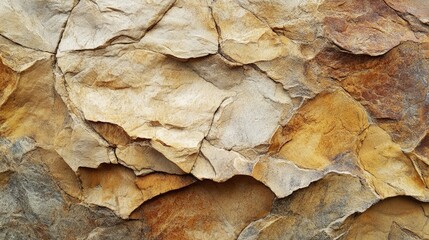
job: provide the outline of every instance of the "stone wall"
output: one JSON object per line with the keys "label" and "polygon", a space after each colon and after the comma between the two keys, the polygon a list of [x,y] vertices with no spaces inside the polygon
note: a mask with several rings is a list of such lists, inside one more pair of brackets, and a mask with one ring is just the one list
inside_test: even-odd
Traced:
{"label": "stone wall", "polygon": [[269,239],[428,239],[429,233],[429,1],[423,0],[122,0],[1,0],[0,6],[0,239],[235,239],[246,240]]}

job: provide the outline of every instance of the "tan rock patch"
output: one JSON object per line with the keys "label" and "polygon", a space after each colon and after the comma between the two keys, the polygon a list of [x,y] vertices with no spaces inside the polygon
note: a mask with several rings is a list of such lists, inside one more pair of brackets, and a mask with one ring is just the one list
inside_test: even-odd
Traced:
{"label": "tan rock patch", "polygon": [[300,167],[311,169],[322,169],[330,165],[335,158],[345,152],[353,152],[357,145],[359,134],[369,125],[366,113],[364,109],[352,99],[347,96],[344,92],[338,91],[330,93],[324,93],[317,96],[301,107],[285,127],[279,128],[272,139],[272,143],[270,148],[272,153],[280,157],[291,161]]}

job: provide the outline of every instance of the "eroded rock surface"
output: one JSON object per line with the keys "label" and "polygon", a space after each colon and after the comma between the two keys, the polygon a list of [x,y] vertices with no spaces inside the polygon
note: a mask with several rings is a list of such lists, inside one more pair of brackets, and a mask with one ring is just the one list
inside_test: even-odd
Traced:
{"label": "eroded rock surface", "polygon": [[384,0],[366,0],[362,1],[354,0],[339,1],[333,0],[325,0],[318,9],[325,14],[323,21],[326,36],[342,48],[356,54],[380,55],[385,53],[392,48],[400,44],[401,42],[409,40],[418,41],[416,37],[408,27],[407,21],[398,16],[396,12],[388,6]]}
{"label": "eroded rock surface", "polygon": [[[231,179],[224,183],[215,183],[208,181],[196,183],[182,190],[164,195],[154,199],[135,211],[130,218],[140,219],[150,224],[151,230],[150,238],[159,239],[205,239],[209,238],[226,239],[236,239],[241,230],[249,223],[268,214],[272,204],[274,194],[262,184],[249,177],[238,176]],[[247,201],[252,198],[255,201]]]}
{"label": "eroded rock surface", "polygon": [[323,235],[327,236],[326,231],[344,218],[356,212],[361,212],[365,210],[377,201],[378,197],[371,190],[367,184],[358,178],[350,175],[329,174],[319,181],[312,184],[307,188],[298,191],[288,198],[280,199],[275,201],[270,215],[262,219],[252,223],[241,232],[239,239],[307,239],[313,238],[318,239]]}
{"label": "eroded rock surface", "polygon": [[0,4],[0,158],[0,238],[11,239],[334,239],[428,239],[429,163],[429,5],[425,0],[272,0],[208,0],[116,1],[112,0],[24,1],[3,0]]}
{"label": "eroded rock surface", "polygon": [[376,204],[363,213],[349,218],[341,230],[342,231],[346,230],[339,239],[387,239],[426,239],[429,235],[429,228],[427,224],[428,204],[419,202],[414,199],[406,197],[395,197],[380,202]]}
{"label": "eroded rock surface", "polygon": [[357,56],[338,52],[332,49],[322,52],[315,58],[321,66],[322,75],[340,82],[343,88],[352,96],[368,109],[371,115],[379,124],[382,128],[389,132],[393,139],[400,144],[406,150],[413,149],[426,134],[428,128],[429,90],[428,80],[429,68],[428,59],[429,47],[427,43],[419,44],[408,42],[396,47],[381,57]]}

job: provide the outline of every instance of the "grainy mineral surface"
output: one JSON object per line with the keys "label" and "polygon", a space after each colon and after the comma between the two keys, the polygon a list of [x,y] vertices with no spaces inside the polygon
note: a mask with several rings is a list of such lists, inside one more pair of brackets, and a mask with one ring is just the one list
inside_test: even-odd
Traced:
{"label": "grainy mineral surface", "polygon": [[256,240],[305,239],[429,239],[429,0],[158,0],[0,0],[0,239],[155,239],[189,240],[224,239]]}

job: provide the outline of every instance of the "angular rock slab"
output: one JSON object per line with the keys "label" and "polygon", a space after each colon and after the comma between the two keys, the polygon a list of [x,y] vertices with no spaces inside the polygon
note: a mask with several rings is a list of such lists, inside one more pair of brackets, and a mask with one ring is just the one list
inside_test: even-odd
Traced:
{"label": "angular rock slab", "polygon": [[240,232],[246,225],[252,221],[265,216],[269,212],[274,196],[271,191],[260,183],[248,177],[241,176],[237,176],[223,183],[215,183],[208,181],[196,183],[180,191],[168,193],[152,200],[144,204],[131,215],[131,218],[138,218],[147,223],[150,229],[149,239],[205,239],[209,238],[222,239],[236,239]]}
{"label": "angular rock slab", "polygon": [[362,1],[356,0],[339,1],[333,0],[325,0],[318,8],[321,13],[325,16],[323,23],[325,31],[325,36],[342,48],[354,54],[365,54],[373,56],[381,55],[385,53],[402,42],[409,40],[417,41],[416,37],[413,32],[409,29],[406,21],[397,15],[395,11],[388,6],[383,0],[366,0]]}
{"label": "angular rock slab", "polygon": [[136,178],[135,183],[140,190],[141,190],[144,197],[146,201],[152,198],[167,192],[185,187],[190,185],[197,181],[195,178],[189,175],[176,175],[161,173],[154,173]]}
{"label": "angular rock slab", "polygon": [[[258,161],[259,155],[267,152],[270,140],[279,125],[293,113],[293,102],[289,95],[280,84],[274,82],[258,70],[247,66],[237,66],[230,70],[233,74],[233,78],[236,84],[232,85],[230,81],[225,84],[225,80],[208,71],[220,72],[213,67],[214,57],[205,63],[200,63],[200,69],[195,70],[198,74],[207,79],[215,85],[234,93],[234,94],[224,100],[214,115],[210,130],[201,146],[201,154],[195,163],[192,174],[201,179],[212,179],[216,181],[224,181],[235,175],[251,175],[253,166]],[[224,62],[215,61],[215,67],[219,67],[223,70],[227,67]]]}
{"label": "angular rock slab", "polygon": [[[137,175],[146,174],[155,171],[164,172],[174,174],[183,174],[184,172],[175,164],[169,160],[162,154],[153,148],[148,141],[135,141],[126,133],[124,129],[117,125],[109,123],[99,122],[90,122],[90,125],[103,139],[107,141],[110,149],[114,151],[115,158],[113,162],[117,162],[133,170]],[[91,167],[87,165],[85,165],[80,166]]]}
{"label": "angular rock slab", "polygon": [[415,149],[413,153],[414,153],[420,157],[425,163],[429,164],[429,134],[427,135],[426,135]]}
{"label": "angular rock slab", "polygon": [[[283,36],[279,36],[268,26],[256,16],[233,1],[220,0],[215,2],[212,7],[214,18],[219,30],[220,36],[220,42],[221,52],[232,60],[242,64],[248,64],[260,61],[272,60],[278,57],[288,54],[299,54],[295,45],[291,40]],[[236,19],[241,19],[241,21],[236,21]]]}
{"label": "angular rock slab", "polygon": [[398,11],[411,14],[418,18],[421,22],[425,23],[429,23],[429,5],[423,0],[402,0],[398,1],[392,0],[386,0],[385,2],[391,7]]}
{"label": "angular rock slab", "polygon": [[113,147],[122,146],[132,143],[132,140],[125,131],[124,129],[117,125],[109,123],[101,122],[90,122],[89,120],[89,126],[105,140]]}
{"label": "angular rock slab", "polygon": [[275,193],[277,197],[282,198],[287,197],[295,191],[299,189],[307,187],[311,183],[322,178],[325,174],[321,171],[317,171],[313,170],[302,169],[293,164],[292,162],[286,161],[284,159],[268,158],[262,158],[253,166],[252,177],[253,177],[267,186]]}
{"label": "angular rock slab", "polygon": [[118,146],[115,151],[115,153],[118,159],[118,162],[127,167],[133,169],[136,174],[155,171],[164,172],[174,174],[183,174],[184,172],[175,164],[168,159],[163,155],[148,144],[136,142],[129,144],[125,146]]}
{"label": "angular rock slab", "polygon": [[58,61],[69,87],[69,93],[70,99],[76,107],[82,111],[84,118],[91,121],[112,123],[122,127],[131,138],[150,139],[153,147],[162,153],[186,172],[190,171],[202,140],[208,133],[214,114],[223,100],[233,93],[226,91],[220,90],[189,69],[186,64],[175,61],[161,54],[141,49],[130,49],[123,46],[96,51],[97,55],[90,51],[86,52],[61,55]]}
{"label": "angular rock slab", "polygon": [[80,184],[75,174],[55,152],[34,147],[35,142],[28,138],[20,138],[13,142],[0,137],[0,238],[5,239],[94,239],[116,239],[120,237],[130,239],[139,239],[144,235],[147,228],[142,222],[132,221],[125,222],[119,218],[109,209],[81,204],[76,197],[80,197]]}
{"label": "angular rock slab", "polygon": [[252,68],[244,67],[244,73],[242,82],[227,90],[236,93],[224,101],[214,116],[212,126],[209,133],[206,138],[211,143],[218,147],[230,150],[239,150],[261,148],[269,144],[270,139],[276,130],[280,122],[287,118],[293,111],[293,104],[289,95],[280,84],[277,84],[264,75]]}
{"label": "angular rock slab", "polygon": [[345,153],[355,151],[358,144],[359,136],[369,125],[368,119],[365,109],[348,96],[341,89],[333,92],[325,92],[318,95],[313,99],[309,101],[297,111],[287,125],[278,129],[271,141],[270,151],[276,156],[291,161],[301,168],[314,169],[322,170],[329,166],[335,161],[339,161]]}
{"label": "angular rock slab", "polygon": [[71,10],[77,2],[77,0],[51,0],[45,1],[37,0],[33,1],[17,0],[12,1],[0,1],[0,20],[2,23],[0,27],[0,35],[5,37],[18,44],[31,49],[54,53],[56,50]]}
{"label": "angular rock slab", "polygon": [[113,0],[92,1],[90,0],[81,0],[72,11],[67,22],[59,48],[61,52],[67,51],[89,49],[93,49],[101,47],[105,47],[110,44],[119,43],[123,43],[138,42],[149,28],[153,27],[174,4],[175,0],[149,1],[145,0],[141,0],[130,2],[120,2]]}
{"label": "angular rock slab", "polygon": [[0,76],[2,77],[2,81],[0,87],[0,106],[4,104],[4,103],[12,93],[13,93],[17,86],[19,77],[17,73],[16,73],[9,67],[4,64],[3,63],[1,59],[0,60]]}
{"label": "angular rock slab", "polygon": [[218,34],[215,23],[212,16],[210,7],[207,1],[177,0],[174,5],[152,29],[146,33],[140,42],[142,46],[151,50],[179,58],[195,58],[205,56],[209,54],[213,54],[218,52]]}
{"label": "angular rock slab", "polygon": [[376,119],[380,126],[390,134],[395,142],[399,143],[404,150],[411,151],[426,134],[429,121],[429,87],[428,83],[429,65],[429,44],[425,43],[421,44],[406,42],[379,57],[357,56],[328,49],[322,52],[316,57],[316,61],[321,65],[319,72],[321,76],[338,80],[344,89],[369,110],[372,117]]}
{"label": "angular rock slab", "polygon": [[365,210],[378,200],[378,198],[363,180],[351,175],[341,175],[333,173],[326,176],[321,180],[311,184],[308,188],[302,189],[287,198],[275,200],[271,213],[267,217],[254,222],[247,226],[240,234],[241,235],[237,238],[241,240],[248,239],[329,239],[329,235],[325,231],[338,222],[342,222],[344,218],[351,215],[356,212],[361,212]]}
{"label": "angular rock slab", "polygon": [[[379,127],[370,126],[363,136],[362,145],[360,146],[358,154],[359,156],[359,162],[362,168],[366,173],[366,177],[371,183],[378,194],[384,198],[400,195],[406,195],[427,201],[429,196],[429,192],[426,187],[423,180],[410,158],[402,152],[398,144],[393,143],[389,135]],[[387,170],[386,166],[390,166]]]}
{"label": "angular rock slab", "polygon": [[321,1],[317,0],[301,0],[285,2],[281,0],[274,0],[267,4],[267,2],[263,0],[238,0],[240,6],[244,8],[268,24],[270,28],[275,30],[276,33],[280,33],[285,36],[291,39],[302,42],[311,42],[317,39],[321,26],[317,9]]}
{"label": "angular rock slab", "polygon": [[82,196],[84,201],[90,203],[106,207],[113,210],[119,216],[124,219],[128,218],[130,214],[144,202],[156,196],[166,192],[184,187],[191,184],[195,181],[192,177],[186,176],[180,176],[157,173],[150,174],[142,177],[136,177],[132,170],[119,165],[111,164],[102,164],[97,169],[85,168],[80,168],[78,172],[82,187]]}
{"label": "angular rock slab", "polygon": [[361,214],[354,217],[350,217],[339,232],[343,234],[339,239],[427,239],[429,236],[429,228],[427,218],[429,211],[429,204],[421,202],[409,197],[394,197],[382,201],[376,204]]}
{"label": "angular rock slab", "polygon": [[117,160],[113,149],[109,147],[108,143],[106,142],[95,133],[88,128],[81,122],[73,117],[71,123],[64,127],[55,138],[55,149],[58,153],[71,168],[76,172],[81,167],[86,167],[95,168],[104,163],[116,163]]}
{"label": "angular rock slab", "polygon": [[[212,239],[257,239],[289,238],[309,239],[356,238],[373,222],[383,234],[372,230],[364,234],[394,239],[416,239],[426,237],[426,205],[402,199],[382,208],[382,217],[371,209],[359,215],[378,200],[406,194],[423,201],[428,201],[429,170],[428,149],[428,45],[420,42],[429,41],[426,5],[416,8],[419,0],[390,1],[374,0],[321,1],[317,0],[272,1],[250,0],[224,1],[152,1],[138,0],[126,3],[112,0],[50,1],[6,1],[0,4],[0,73],[0,136],[0,164],[0,238],[35,239]],[[220,182],[200,181],[185,173]],[[269,188],[278,196],[271,211],[274,195]],[[124,218],[137,218],[126,222],[114,215]],[[415,204],[422,209],[415,215]]]}
{"label": "angular rock slab", "polygon": [[203,141],[201,148],[201,155],[197,159],[195,163],[191,173],[195,176],[200,179],[209,179],[213,180],[217,182],[222,182],[227,180],[236,175],[251,175],[252,170],[255,163],[258,159],[250,159],[244,156],[238,152],[230,150],[226,150],[222,148],[215,147],[207,141]]}
{"label": "angular rock slab", "polygon": [[65,124],[68,114],[66,106],[59,95],[55,90],[55,79],[52,67],[54,60],[53,56],[47,53],[26,49],[19,46],[1,37],[0,42],[0,76],[1,80],[0,99],[0,133],[2,137],[17,138],[27,136],[32,138],[37,141],[39,145],[49,148],[53,148],[55,135],[59,133]]}

